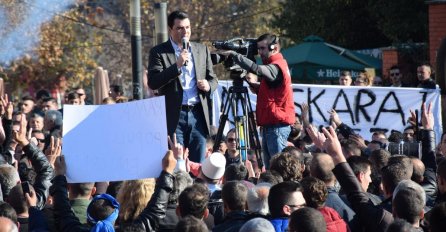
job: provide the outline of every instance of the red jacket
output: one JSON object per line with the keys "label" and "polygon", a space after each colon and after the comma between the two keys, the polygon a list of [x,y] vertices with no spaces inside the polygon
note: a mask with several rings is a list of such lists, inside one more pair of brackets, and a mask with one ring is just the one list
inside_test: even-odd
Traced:
{"label": "red jacket", "polygon": [[260,126],[268,126],[280,124],[291,125],[295,123],[295,113],[293,95],[291,84],[291,78],[287,63],[280,52],[271,56],[266,64],[274,64],[279,67],[283,76],[283,81],[278,87],[270,87],[265,79],[260,82],[260,87],[258,92],[256,109],[257,123]]}
{"label": "red jacket", "polygon": [[321,213],[325,219],[327,228],[327,232],[346,232],[350,231],[349,227],[339,214],[333,209],[329,207],[322,207],[318,209]]}

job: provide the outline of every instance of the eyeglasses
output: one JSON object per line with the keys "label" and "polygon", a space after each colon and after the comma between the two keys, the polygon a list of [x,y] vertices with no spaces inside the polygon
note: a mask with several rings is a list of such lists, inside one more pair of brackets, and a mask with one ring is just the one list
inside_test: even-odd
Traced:
{"label": "eyeglasses", "polygon": [[230,143],[235,142],[238,140],[235,138],[227,138],[227,142]]}
{"label": "eyeglasses", "polygon": [[390,73],[390,76],[399,76],[401,74],[398,72],[394,73]]}

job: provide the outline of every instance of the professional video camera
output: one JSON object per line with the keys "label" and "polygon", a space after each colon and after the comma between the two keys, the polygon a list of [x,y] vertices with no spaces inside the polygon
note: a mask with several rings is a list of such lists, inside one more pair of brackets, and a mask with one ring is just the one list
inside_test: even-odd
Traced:
{"label": "professional video camera", "polygon": [[[230,71],[230,77],[233,81],[232,85],[227,92],[227,96],[223,102],[223,106],[221,112],[218,131],[216,135],[213,149],[215,152],[219,150],[219,145],[222,140],[223,132],[230,112],[232,112],[237,140],[236,142],[238,151],[243,161],[247,159],[248,151],[254,151],[257,158],[259,168],[263,167],[263,163],[261,155],[261,148],[260,141],[255,121],[253,109],[251,105],[247,87],[243,85],[247,71],[241,68],[232,58],[232,56],[227,57],[215,53],[211,55],[212,61],[214,65],[223,62],[226,70]],[[234,38],[224,41],[215,41],[211,44],[217,49],[222,50],[230,50],[242,55],[254,62],[256,61],[254,56],[257,55],[257,39],[252,39]]]}
{"label": "professional video camera", "polygon": [[[255,62],[255,58],[254,56],[258,54],[257,51],[257,40],[252,38],[245,39],[241,38],[232,38],[234,39],[224,40],[226,41],[218,40],[213,42],[212,44],[216,49],[227,50],[231,50],[236,52],[250,59]],[[236,70],[241,69],[230,57],[225,60],[224,61],[224,66],[229,70]],[[214,62],[214,64],[216,63],[220,63],[218,62]]]}
{"label": "professional video camera", "polygon": [[393,155],[405,155],[415,157],[421,159],[422,153],[421,143],[419,142],[406,142],[402,141],[399,143],[390,142],[387,147],[387,150]]}

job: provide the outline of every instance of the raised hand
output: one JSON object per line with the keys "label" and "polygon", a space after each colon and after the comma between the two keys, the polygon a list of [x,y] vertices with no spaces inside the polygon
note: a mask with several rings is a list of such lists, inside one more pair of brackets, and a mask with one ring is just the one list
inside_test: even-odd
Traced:
{"label": "raised hand", "polygon": [[312,125],[309,125],[306,129],[308,135],[309,135],[316,147],[322,150],[324,149],[324,143],[326,139],[326,138],[323,133],[318,132],[316,128]]}
{"label": "raised hand", "polygon": [[302,110],[302,115],[301,113],[302,121],[302,122],[304,126],[308,126],[310,124],[309,117],[309,105],[305,103],[303,103],[301,104]]}
{"label": "raised hand", "polygon": [[37,205],[37,197],[35,191],[31,189],[29,193],[25,193],[25,196],[28,207],[33,207]]}
{"label": "raised hand", "polygon": [[349,136],[349,139],[353,141],[357,144],[360,149],[362,149],[367,148],[367,144],[366,146],[365,141],[360,135],[356,134],[353,134]]}
{"label": "raised hand", "polygon": [[11,120],[13,116],[13,107],[14,109],[12,102],[9,101],[8,96],[6,93],[4,96],[0,96],[1,104],[3,111],[2,109],[2,114],[4,109],[5,112],[4,112],[6,115],[6,119]]}
{"label": "raised hand", "polygon": [[169,135],[168,137],[168,141],[170,148],[170,150],[172,150],[176,159],[184,159],[184,149],[182,144],[177,143],[176,133],[174,133],[173,136],[173,142],[172,140]]}
{"label": "raised hand", "polygon": [[429,130],[433,130],[434,124],[434,117],[433,115],[431,105],[432,107],[432,103],[429,103],[429,104],[426,110],[426,103],[423,103],[422,110],[423,110],[422,115],[422,119],[421,117],[422,124],[424,128],[424,129]]}
{"label": "raised hand", "polygon": [[22,146],[22,147],[28,145],[29,143],[29,141],[27,137],[27,132],[26,128],[27,126],[27,122],[25,114],[21,114],[20,126],[18,131],[13,131],[13,136],[14,140]]}
{"label": "raised hand", "polygon": [[336,133],[334,129],[330,125],[329,130],[322,128],[322,130],[326,138],[326,139],[324,143],[324,147],[327,153],[332,157],[335,164],[337,164],[342,162],[346,162],[346,160],[342,152],[342,148]]}
{"label": "raised hand", "polygon": [[332,110],[328,111],[330,114],[330,119],[337,125],[335,126],[340,126],[338,125],[342,124],[342,122],[339,116],[335,110],[334,109],[330,109]]}
{"label": "raised hand", "polygon": [[55,174],[58,175],[65,175],[66,173],[66,169],[67,169],[66,165],[65,158],[63,155],[59,155],[59,156],[55,158],[54,166]]}
{"label": "raised hand", "polygon": [[54,169],[57,156],[58,158],[61,154],[61,140],[60,138],[56,138],[53,136],[52,137],[51,135],[50,144],[45,151],[45,154],[48,160]]}
{"label": "raised hand", "polygon": [[177,161],[174,155],[173,151],[169,150],[170,151],[167,151],[162,161],[162,166],[163,170],[171,174],[173,174],[176,166]]}

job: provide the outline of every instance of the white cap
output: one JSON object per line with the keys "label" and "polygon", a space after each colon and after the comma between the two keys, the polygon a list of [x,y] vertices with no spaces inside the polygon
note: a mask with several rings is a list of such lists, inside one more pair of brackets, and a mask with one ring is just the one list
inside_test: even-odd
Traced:
{"label": "white cap", "polygon": [[214,153],[213,153],[207,158],[203,161],[201,168],[202,172],[207,178],[212,179],[219,179],[224,175],[226,162],[226,158],[220,153],[216,152]]}

